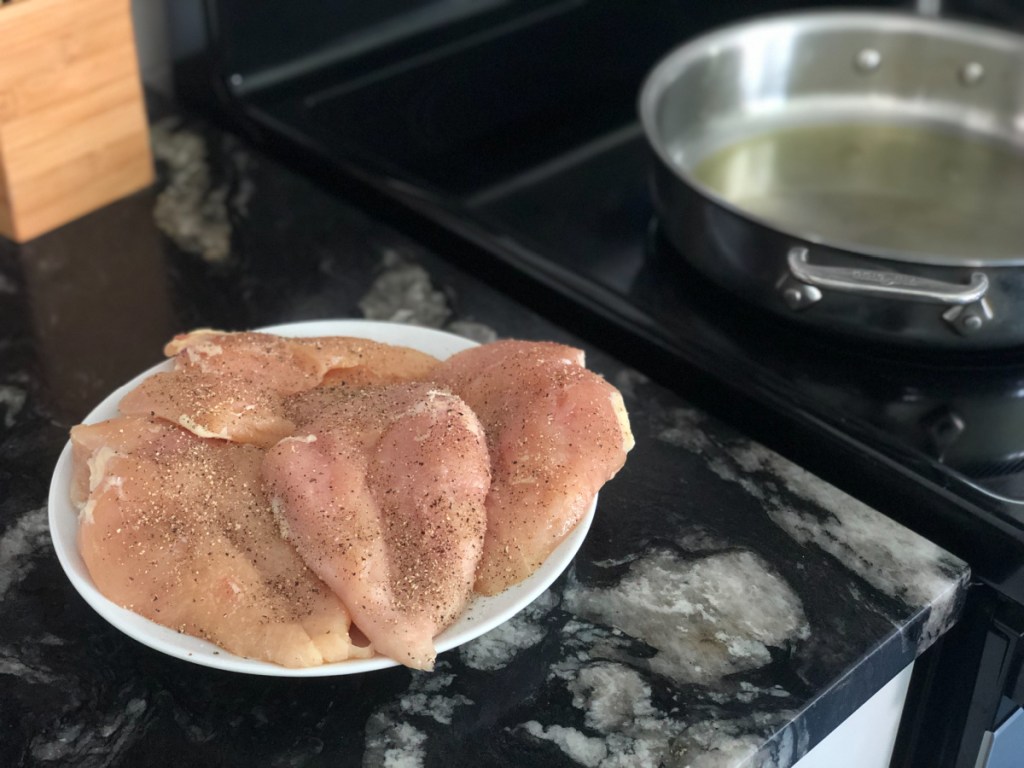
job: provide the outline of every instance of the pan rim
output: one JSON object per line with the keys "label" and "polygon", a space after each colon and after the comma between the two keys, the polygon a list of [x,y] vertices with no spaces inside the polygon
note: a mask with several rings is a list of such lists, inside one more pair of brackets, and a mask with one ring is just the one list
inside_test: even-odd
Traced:
{"label": "pan rim", "polygon": [[[803,29],[848,31],[852,28],[878,29],[888,34],[915,33],[987,46],[996,53],[1004,52],[1019,56],[1024,49],[1024,35],[966,21],[921,16],[903,11],[884,9],[865,11],[841,9],[820,9],[812,11],[784,12],[760,15],[717,28],[677,46],[656,63],[644,80],[638,96],[638,113],[647,142],[662,169],[707,201],[755,224],[807,243],[844,251],[868,258],[885,259],[905,264],[956,269],[965,268],[1007,269],[1024,266],[1024,244],[1019,253],[987,258],[983,256],[966,258],[958,254],[896,248],[858,243],[804,231],[792,226],[762,217],[729,199],[695,177],[689,167],[676,160],[658,126],[658,113],[668,88],[690,66],[723,48],[736,46],[745,35],[799,26]],[[1024,136],[976,131],[975,135],[1024,150]],[[958,127],[953,121],[934,119],[934,112],[929,122],[944,127]],[[879,125],[884,121],[867,119],[860,113],[859,123]],[[823,123],[841,120],[840,113],[832,113],[830,118],[819,119]],[[918,121],[904,120],[904,124],[922,124]],[[890,117],[887,124],[900,123]],[[749,136],[759,135],[757,131],[750,131]],[[784,123],[795,126],[805,123]],[[809,96],[801,101],[813,101]]]}

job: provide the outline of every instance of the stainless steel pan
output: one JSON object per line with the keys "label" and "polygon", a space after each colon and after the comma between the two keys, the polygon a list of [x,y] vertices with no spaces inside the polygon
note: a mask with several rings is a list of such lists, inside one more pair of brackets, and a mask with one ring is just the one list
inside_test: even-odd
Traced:
{"label": "stainless steel pan", "polygon": [[745,299],[804,323],[865,338],[932,347],[982,348],[1024,343],[1024,38],[1008,32],[939,19],[882,12],[819,11],[755,19],[705,35],[673,51],[649,74],[640,96],[640,117],[656,158],[653,182],[656,206],[667,235],[696,268]]}

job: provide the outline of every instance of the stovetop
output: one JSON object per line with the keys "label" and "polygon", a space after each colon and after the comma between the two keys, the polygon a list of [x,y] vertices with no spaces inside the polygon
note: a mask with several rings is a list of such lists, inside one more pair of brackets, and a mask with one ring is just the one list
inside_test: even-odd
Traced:
{"label": "stovetop", "polygon": [[653,2],[641,16],[627,2],[553,2],[545,10],[373,70],[345,73],[345,64],[267,88],[239,89],[231,106],[256,138],[331,183],[354,184],[369,205],[437,245],[469,268],[496,281],[526,303],[549,312],[642,370],[664,379],[697,375],[709,406],[744,423],[729,401],[716,402],[716,389],[727,389],[755,406],[746,423],[762,441],[806,461],[812,470],[861,495],[969,560],[990,582],[1024,589],[1024,348],[985,354],[940,354],[871,345],[810,330],[752,308],[706,281],[662,238],[647,187],[652,158],[635,118],[635,101],[645,72],[672,46],[718,19],[683,18],[676,3]]}

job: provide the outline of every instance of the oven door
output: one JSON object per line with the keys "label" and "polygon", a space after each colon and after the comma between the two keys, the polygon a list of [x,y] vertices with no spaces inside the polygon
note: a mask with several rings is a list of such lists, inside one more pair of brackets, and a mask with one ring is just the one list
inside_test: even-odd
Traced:
{"label": "oven door", "polygon": [[892,768],[919,768],[924,765],[939,768],[1017,768],[1024,763],[1024,606],[1006,599],[984,585],[976,585],[971,592],[960,623],[919,659],[916,665],[892,762]]}

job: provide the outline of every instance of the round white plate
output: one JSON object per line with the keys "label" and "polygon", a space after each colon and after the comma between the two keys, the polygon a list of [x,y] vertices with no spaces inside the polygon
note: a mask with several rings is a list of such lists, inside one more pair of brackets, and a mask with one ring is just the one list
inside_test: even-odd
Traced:
{"label": "round white plate", "polygon": [[[201,665],[242,673],[292,677],[312,677],[359,673],[395,666],[397,662],[385,657],[353,660],[295,669],[236,656],[208,642],[168,629],[117,605],[102,595],[95,586],[77,548],[78,515],[70,500],[69,492],[72,478],[71,446],[69,441],[58,460],[51,483],[49,497],[49,527],[57,556],[72,585],[103,618],[132,638],[163,653]],[[522,582],[493,597],[475,596],[461,618],[435,639],[436,650],[440,653],[464,644],[505,622],[536,599],[566,568],[582,544],[591,524],[596,506],[596,498],[587,515],[535,573]],[[352,320],[327,320],[273,326],[259,330],[286,336],[352,336],[411,347],[442,359],[477,344],[464,338],[432,329],[390,323]],[[171,367],[170,361],[165,361],[131,380],[110,394],[84,419],[84,423],[95,423],[118,415],[117,405],[123,396],[151,374]]]}

